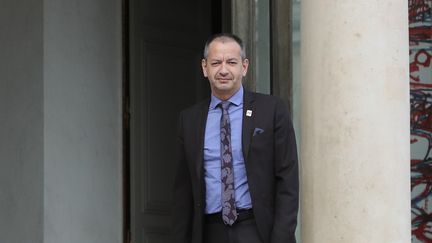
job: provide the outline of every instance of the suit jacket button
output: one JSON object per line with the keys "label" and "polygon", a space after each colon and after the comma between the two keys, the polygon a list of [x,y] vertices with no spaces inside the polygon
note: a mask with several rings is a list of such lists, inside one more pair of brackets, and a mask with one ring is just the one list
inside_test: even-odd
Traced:
{"label": "suit jacket button", "polygon": [[201,207],[201,204],[199,203],[196,204],[197,207]]}

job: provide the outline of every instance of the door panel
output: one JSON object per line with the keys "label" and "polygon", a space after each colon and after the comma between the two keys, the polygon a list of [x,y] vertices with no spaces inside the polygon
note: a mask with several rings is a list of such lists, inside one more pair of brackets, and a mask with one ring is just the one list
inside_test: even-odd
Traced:
{"label": "door panel", "polygon": [[176,123],[180,111],[209,95],[208,81],[204,79],[201,72],[200,63],[204,41],[212,33],[211,26],[211,1],[196,0],[180,1],[168,1],[130,0],[130,86],[131,128],[130,132],[131,178],[131,234],[133,243],[164,243],[169,242],[169,233],[171,222],[171,215],[170,208],[172,197],[173,178],[176,161],[175,153],[176,133]]}

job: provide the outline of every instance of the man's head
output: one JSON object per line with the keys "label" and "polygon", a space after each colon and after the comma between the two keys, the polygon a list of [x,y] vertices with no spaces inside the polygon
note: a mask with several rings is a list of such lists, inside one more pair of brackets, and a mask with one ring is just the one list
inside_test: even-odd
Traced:
{"label": "man's head", "polygon": [[209,39],[206,43],[204,51],[204,57],[202,61],[202,67],[204,76],[208,78],[213,95],[223,100],[229,99],[234,93],[238,91],[241,86],[242,78],[246,75],[249,62],[245,55],[244,47],[240,38],[231,34],[218,34],[209,38]]}

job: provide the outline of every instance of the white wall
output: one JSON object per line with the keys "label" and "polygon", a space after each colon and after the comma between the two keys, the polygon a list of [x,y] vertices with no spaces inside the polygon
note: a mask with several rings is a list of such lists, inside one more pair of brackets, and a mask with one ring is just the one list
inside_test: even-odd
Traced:
{"label": "white wall", "polygon": [[45,243],[87,243],[108,243],[121,242],[122,231],[121,154],[122,139],[121,132],[121,1],[111,0],[46,0],[44,6],[44,119],[44,149],[45,153],[44,180],[44,233]]}
{"label": "white wall", "polygon": [[121,102],[121,0],[2,0],[0,4],[0,112],[0,242],[15,243],[87,243],[120,243],[122,236],[122,198],[121,169],[122,165]]}

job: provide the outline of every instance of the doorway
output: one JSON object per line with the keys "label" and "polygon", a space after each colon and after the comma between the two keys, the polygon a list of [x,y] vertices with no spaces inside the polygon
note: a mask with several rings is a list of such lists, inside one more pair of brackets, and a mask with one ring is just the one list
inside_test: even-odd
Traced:
{"label": "doorway", "polygon": [[[185,108],[209,96],[210,92],[208,81],[203,78],[200,65],[205,40],[213,33],[232,32],[240,36],[243,40],[250,59],[256,62],[243,83],[246,89],[272,94],[281,97],[288,105],[291,112],[293,105],[292,101],[291,26],[291,2],[283,0],[256,1],[204,0],[174,1],[162,0],[155,1],[147,0],[123,0],[125,12],[124,37],[125,49],[124,106],[124,182],[124,222],[125,242],[142,243],[159,243],[168,242],[171,220],[170,206],[172,201],[172,192],[175,163],[176,125],[179,112]],[[262,38],[266,40],[263,47]],[[268,20],[263,23],[263,17]]]}
{"label": "doorway", "polygon": [[205,40],[212,34],[224,31],[231,31],[226,27],[231,26],[229,19],[229,8],[225,1],[211,0],[170,1],[164,0],[153,1],[149,0],[128,0],[128,6],[128,66],[128,82],[125,86],[128,90],[125,103],[129,109],[129,130],[125,132],[128,140],[129,155],[126,168],[129,172],[130,184],[124,189],[128,190],[126,202],[130,207],[126,213],[126,231],[130,231],[130,240],[134,243],[164,243],[170,241],[170,236],[172,191],[174,172],[176,161],[176,125],[178,116],[181,110],[209,96],[210,92],[208,81],[203,78],[200,66]]}

